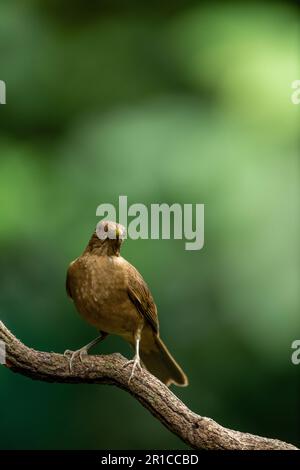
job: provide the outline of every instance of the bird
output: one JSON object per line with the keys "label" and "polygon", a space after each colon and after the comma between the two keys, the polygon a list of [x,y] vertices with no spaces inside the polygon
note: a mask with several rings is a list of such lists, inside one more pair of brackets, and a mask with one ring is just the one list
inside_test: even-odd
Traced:
{"label": "bird", "polygon": [[103,219],[98,224],[81,256],[72,261],[67,271],[66,286],[67,294],[73,301],[78,312],[87,322],[98,330],[99,336],[88,344],[75,351],[66,350],[64,355],[69,356],[70,368],[78,355],[82,363],[90,349],[110,335],[117,335],[121,337],[131,345],[135,352],[133,359],[127,362],[125,367],[132,365],[129,383],[134,376],[136,371],[145,368],[167,386],[174,384],[180,386],[188,386],[188,378],[166,347],[160,336],[157,308],[149,288],[141,275],[136,268],[120,255],[121,246],[126,236],[126,230],[121,224]]}

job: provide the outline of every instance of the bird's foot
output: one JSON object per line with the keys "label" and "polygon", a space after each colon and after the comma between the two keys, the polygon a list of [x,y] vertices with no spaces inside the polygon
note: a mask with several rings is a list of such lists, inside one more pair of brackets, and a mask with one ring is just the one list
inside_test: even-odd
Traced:
{"label": "bird's foot", "polygon": [[128,361],[124,366],[124,368],[132,364],[132,369],[131,373],[128,383],[129,385],[134,375],[136,369],[138,369],[141,371],[142,371],[142,367],[140,362],[140,358],[139,356],[135,356],[133,359]]}
{"label": "bird's foot", "polygon": [[66,350],[63,355],[68,359],[69,363],[69,369],[71,373],[72,371],[73,363],[77,356],[79,356],[79,359],[82,364],[84,363],[83,359],[86,355],[87,357],[88,352],[86,346],[75,351],[67,350]]}

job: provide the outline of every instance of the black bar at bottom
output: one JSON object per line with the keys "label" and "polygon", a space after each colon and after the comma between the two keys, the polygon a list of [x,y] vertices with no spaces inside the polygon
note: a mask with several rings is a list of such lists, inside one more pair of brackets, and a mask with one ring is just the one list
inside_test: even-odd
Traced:
{"label": "black bar at bottom", "polygon": [[153,450],[145,451],[100,450],[88,451],[23,451],[10,451],[0,450],[0,465],[4,463],[9,463],[49,465],[58,463],[65,464],[88,464],[93,463],[97,467],[101,468],[120,466],[133,469],[146,466],[151,466],[160,467],[164,466],[173,467],[184,465],[196,468],[206,463],[217,463],[228,462],[239,465],[245,461],[249,464],[255,464],[256,462],[262,464],[271,462],[276,465],[281,466],[287,463],[296,464],[300,462],[300,453],[296,451],[205,451],[182,450],[158,451]]}

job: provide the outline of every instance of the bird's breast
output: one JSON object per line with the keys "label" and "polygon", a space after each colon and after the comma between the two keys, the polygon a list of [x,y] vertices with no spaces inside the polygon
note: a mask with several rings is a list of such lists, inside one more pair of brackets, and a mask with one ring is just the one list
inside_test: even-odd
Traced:
{"label": "bird's breast", "polygon": [[131,336],[141,321],[141,318],[128,296],[127,292],[126,277],[122,259],[121,257],[95,256],[89,254],[78,258],[71,267],[68,281],[74,302],[78,310],[84,319],[101,331],[126,337],[129,333]]}

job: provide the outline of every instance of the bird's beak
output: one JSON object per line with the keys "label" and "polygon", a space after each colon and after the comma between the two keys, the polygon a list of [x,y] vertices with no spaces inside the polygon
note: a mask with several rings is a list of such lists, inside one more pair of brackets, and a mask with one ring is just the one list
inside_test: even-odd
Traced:
{"label": "bird's beak", "polygon": [[119,240],[121,233],[119,227],[117,227],[116,230],[116,239]]}

